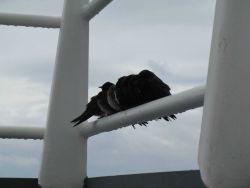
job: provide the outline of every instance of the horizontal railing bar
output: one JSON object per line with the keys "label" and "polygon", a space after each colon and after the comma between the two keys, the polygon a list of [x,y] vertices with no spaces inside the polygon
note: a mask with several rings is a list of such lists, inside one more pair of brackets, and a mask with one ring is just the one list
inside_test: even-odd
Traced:
{"label": "horizontal railing bar", "polygon": [[112,1],[113,0],[92,0],[92,1],[82,8],[82,15],[85,19],[89,20],[93,18],[96,15]]}
{"label": "horizontal railing bar", "polygon": [[25,26],[30,27],[36,27],[55,28],[60,28],[61,20],[61,18],[59,17],[48,16],[36,15],[17,14],[10,13],[0,13],[0,24],[3,25]]}
{"label": "horizontal railing bar", "polygon": [[200,86],[195,88],[184,91],[180,93],[159,99],[125,111],[120,112],[104,118],[95,121],[84,123],[81,126],[75,127],[79,129],[80,134],[86,137],[90,137],[97,134],[110,131],[124,127],[141,122],[149,121],[157,118],[167,116],[173,114],[180,113],[192,109],[203,106],[205,89],[205,86]]}
{"label": "horizontal railing bar", "polygon": [[[146,121],[173,114],[179,113],[202,106],[204,100],[205,86],[200,86],[168,97],[162,98],[140,106],[109,116],[92,122],[83,123],[83,125],[75,128],[79,129],[80,134],[86,137],[90,137],[103,132],[107,132],[141,122]],[[28,127],[6,126],[0,126],[0,138],[17,139],[43,139],[45,128],[43,127]]]}
{"label": "horizontal railing bar", "polygon": [[43,127],[28,127],[10,126],[0,126],[0,138],[11,139],[43,139],[44,134],[45,130],[45,128]]}

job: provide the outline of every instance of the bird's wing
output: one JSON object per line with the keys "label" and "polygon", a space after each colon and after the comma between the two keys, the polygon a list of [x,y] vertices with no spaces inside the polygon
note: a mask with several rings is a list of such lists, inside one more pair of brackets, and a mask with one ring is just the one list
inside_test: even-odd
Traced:
{"label": "bird's wing", "polygon": [[102,91],[101,96],[102,97],[98,98],[97,103],[98,106],[104,114],[104,116],[107,116],[112,114],[115,113],[115,110],[109,105],[107,97],[107,92],[109,91]]}
{"label": "bird's wing", "polygon": [[82,114],[71,121],[71,123],[75,123],[74,126],[76,126],[81,123],[85,121],[94,115],[99,115],[101,112],[97,105],[97,100],[98,96],[93,96],[95,97],[92,97],[90,102],[86,105],[86,109],[85,110]]}
{"label": "bird's wing", "polygon": [[107,101],[109,105],[113,110],[117,112],[121,111],[121,109],[118,102],[115,91],[115,86],[112,86],[108,89],[107,94]]}

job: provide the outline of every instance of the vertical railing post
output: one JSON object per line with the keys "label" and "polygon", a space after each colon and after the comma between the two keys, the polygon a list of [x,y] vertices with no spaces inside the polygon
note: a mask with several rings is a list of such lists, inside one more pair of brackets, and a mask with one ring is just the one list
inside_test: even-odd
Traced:
{"label": "vertical railing post", "polygon": [[202,179],[209,188],[246,188],[250,187],[250,86],[249,88],[250,77],[250,1],[246,0],[237,1],[235,0],[217,0],[214,26],[208,74],[207,87],[205,97],[201,134],[199,148],[199,163]]}
{"label": "vertical railing post", "polygon": [[88,3],[88,0],[65,0],[58,45],[51,95],[47,123],[47,127],[44,140],[44,145],[41,168],[39,178],[39,184],[44,188],[82,188],[84,179],[86,175],[87,145],[87,140],[81,137],[76,129],[72,128],[70,121],[83,110],[82,107],[87,103],[88,87],[88,54],[89,32],[89,25],[88,21],[83,20],[81,16],[81,10],[84,4]]}

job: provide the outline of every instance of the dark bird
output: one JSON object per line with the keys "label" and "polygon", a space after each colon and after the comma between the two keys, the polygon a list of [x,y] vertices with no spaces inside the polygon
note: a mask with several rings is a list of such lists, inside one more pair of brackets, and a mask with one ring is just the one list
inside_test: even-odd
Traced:
{"label": "dark bird", "polygon": [[103,117],[109,115],[113,113],[113,111],[109,106],[107,103],[107,92],[110,87],[114,85],[113,83],[107,82],[100,87],[103,90],[97,94],[98,95],[92,97],[90,101],[87,105],[85,110],[82,114],[71,121],[71,123],[76,123],[72,126],[74,127],[90,118],[90,117],[94,116]]}
{"label": "dark bird", "polygon": [[[75,126],[88,119],[93,116],[97,116],[100,118],[125,110],[132,108],[136,106],[141,105],[154,100],[171,95],[170,91],[170,87],[159,78],[152,72],[148,70],[144,70],[137,74],[133,74],[119,78],[115,85],[113,83],[107,82],[100,87],[103,90],[96,95],[97,96],[92,97],[90,101],[87,105],[86,110],[78,117],[71,121]],[[167,121],[172,119],[176,119],[175,115],[161,117]],[[144,125],[146,126],[148,122],[142,122],[138,125]]]}
{"label": "dark bird", "polygon": [[[137,87],[142,95],[143,104],[157,99],[171,95],[170,91],[170,87],[165,83],[158,77],[152,72],[148,70],[144,70],[139,73],[139,79],[135,81],[135,87]],[[168,117],[162,117],[167,121],[171,120],[168,118],[176,119],[176,115],[171,115]]]}
{"label": "dark bird", "polygon": [[[143,70],[137,75],[130,75],[125,77],[121,77],[117,82],[116,85],[116,89],[117,99],[119,102],[119,104],[123,110],[125,110],[154,100],[171,95],[170,91],[170,87],[166,84],[152,72],[148,70]],[[171,115],[168,117],[162,117],[167,121],[171,120],[168,118],[176,119],[175,115]]]}

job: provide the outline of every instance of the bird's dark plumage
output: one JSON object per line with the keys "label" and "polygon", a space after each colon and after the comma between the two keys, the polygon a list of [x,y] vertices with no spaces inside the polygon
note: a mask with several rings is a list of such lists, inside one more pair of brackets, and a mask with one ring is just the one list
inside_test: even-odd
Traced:
{"label": "bird's dark plumage", "polygon": [[[109,88],[115,84],[108,82],[106,82],[101,86],[99,87],[103,90],[97,94],[98,95],[92,97],[90,101],[87,105],[85,111],[79,116],[71,121],[71,123],[75,123],[74,126],[76,126],[81,123],[93,116],[97,116],[102,117],[108,115],[106,114],[111,115],[107,112],[110,110],[111,111],[108,105],[107,104],[107,100],[106,93]],[[104,110],[105,109],[107,110]]]}
{"label": "bird's dark plumage", "polygon": [[[152,72],[148,70],[144,70],[137,74],[133,74],[119,78],[116,84],[111,83],[107,82],[100,87],[103,90],[96,95],[97,96],[92,97],[90,101],[87,105],[86,110],[78,117],[71,122],[76,124],[73,126],[75,126],[88,119],[93,116],[103,117],[143,104],[164,97],[171,95],[170,91],[170,87],[159,78]],[[169,115],[171,116],[161,117],[167,121],[169,121],[172,119],[176,119],[176,115]],[[138,125],[147,125],[147,122],[142,122]]]}

